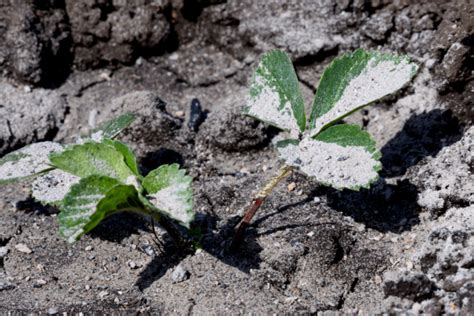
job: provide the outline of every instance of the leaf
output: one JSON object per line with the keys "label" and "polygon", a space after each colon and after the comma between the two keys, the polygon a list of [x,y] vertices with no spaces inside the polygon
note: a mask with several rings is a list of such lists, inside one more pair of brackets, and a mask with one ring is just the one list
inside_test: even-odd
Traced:
{"label": "leaf", "polygon": [[148,193],[151,203],[157,208],[170,217],[180,222],[185,226],[189,228],[189,224],[194,218],[194,213],[192,209],[192,191],[191,186],[192,178],[185,175],[185,171],[179,168],[179,164],[173,164],[169,165],[163,165],[152,171],[143,179],[143,186]]}
{"label": "leaf", "polygon": [[300,168],[302,172],[314,178],[323,184],[339,189],[347,188],[357,190],[363,187],[367,187],[376,180],[378,179],[378,171],[382,168],[379,161],[380,155],[375,147],[375,143],[367,132],[362,131],[359,127],[351,125],[337,125],[329,128],[320,133],[316,139],[304,138],[298,145],[293,142],[278,142],[277,147],[281,156],[285,160],[287,164]]}
{"label": "leaf", "polygon": [[417,72],[418,66],[410,62],[407,57],[377,52],[369,52],[359,49],[351,53],[337,58],[328,66],[324,72],[314,99],[310,121],[310,136],[317,135],[321,130],[359,109],[377,100],[398,90],[408,83]]}
{"label": "leaf", "polygon": [[143,207],[139,198],[139,194],[133,186],[120,184],[116,179],[104,176],[93,175],[89,177],[81,179],[79,183],[72,186],[70,191],[65,198],[59,216],[60,234],[70,243],[76,241],[79,237],[88,232],[98,225],[104,218],[115,213],[123,211],[140,211]]}
{"label": "leaf", "polygon": [[250,88],[250,93],[244,113],[282,129],[290,131],[293,135],[297,135],[305,130],[306,120],[304,110],[304,101],[300,91],[297,77],[291,61],[287,54],[278,50],[273,50],[263,56],[261,61],[255,72]]}
{"label": "leaf", "polygon": [[35,176],[43,172],[53,168],[49,165],[48,154],[56,152],[60,152],[64,149],[60,144],[53,142],[47,141],[32,144],[10,153],[4,156],[0,161],[0,184],[16,181],[28,177]]}
{"label": "leaf", "polygon": [[370,154],[371,152],[373,158],[377,160],[381,159],[381,153],[377,150],[375,141],[372,139],[371,135],[367,132],[362,130],[360,126],[351,124],[340,124],[331,126],[324,130],[315,137],[313,138],[316,140],[329,143],[335,143],[344,147],[364,147]]}
{"label": "leaf", "polygon": [[60,206],[64,198],[69,191],[71,186],[79,182],[80,178],[78,177],[58,169],[55,169],[38,177],[33,181],[32,186],[32,196],[37,200],[44,204],[48,204],[56,206]]}
{"label": "leaf", "polygon": [[[120,132],[126,128],[136,119],[136,115],[132,113],[125,113],[111,120],[105,122],[100,126],[91,132],[90,138],[94,140],[98,138],[113,138],[117,136]],[[100,139],[95,141],[100,142]]]}
{"label": "leaf", "polygon": [[57,154],[51,154],[50,157],[51,164],[55,167],[72,174],[84,178],[93,175],[101,175],[108,176],[126,182],[128,178],[134,176],[132,172],[125,162],[124,156],[112,146],[102,143],[89,142],[79,145],[75,145]]}
{"label": "leaf", "polygon": [[124,156],[125,162],[126,164],[130,169],[136,176],[140,176],[139,170],[135,155],[134,154],[130,148],[125,144],[121,142],[114,140],[108,139],[104,139],[103,142],[104,143],[112,146],[119,152]]}

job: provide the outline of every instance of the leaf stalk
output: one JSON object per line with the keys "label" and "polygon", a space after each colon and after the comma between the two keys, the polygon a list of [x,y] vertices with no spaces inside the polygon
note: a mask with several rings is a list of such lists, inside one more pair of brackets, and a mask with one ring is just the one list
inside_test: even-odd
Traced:
{"label": "leaf stalk", "polygon": [[291,174],[293,167],[287,165],[283,165],[275,176],[271,178],[269,182],[258,192],[253,200],[251,205],[247,209],[244,214],[240,222],[236,226],[234,230],[234,235],[232,243],[232,247],[234,248],[240,244],[243,238],[244,230],[250,225],[251,221],[258,210],[262,205],[266,199],[271,193],[276,186],[285,178]]}

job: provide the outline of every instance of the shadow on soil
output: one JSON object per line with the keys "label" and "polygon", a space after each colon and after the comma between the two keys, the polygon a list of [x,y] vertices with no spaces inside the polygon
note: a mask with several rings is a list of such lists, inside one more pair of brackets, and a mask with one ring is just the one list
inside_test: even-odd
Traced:
{"label": "shadow on soil", "polygon": [[[262,249],[256,241],[256,234],[249,234],[242,246],[229,252],[229,246],[232,238],[233,228],[237,223],[239,219],[235,218],[230,219],[216,234],[214,229],[205,226],[215,223],[216,219],[214,215],[206,214],[199,214],[195,226],[202,229],[200,244],[203,250],[225,263],[246,273],[249,273],[250,269],[254,269],[259,267],[261,260],[259,254]],[[146,289],[154,282],[159,279],[170,269],[176,266],[185,258],[195,252],[189,247],[186,249],[177,249],[171,240],[164,243],[164,246],[159,255],[155,256],[152,260],[140,274],[139,278],[135,284],[140,290]]]}
{"label": "shadow on soil", "polygon": [[382,154],[381,161],[384,167],[381,173],[382,177],[389,178],[404,175],[408,168],[415,165],[427,156],[435,156],[443,147],[451,145],[461,139],[462,135],[462,127],[457,118],[453,115],[451,110],[442,111],[439,108],[431,111],[414,115],[408,119],[402,130],[395,135],[381,150]]}

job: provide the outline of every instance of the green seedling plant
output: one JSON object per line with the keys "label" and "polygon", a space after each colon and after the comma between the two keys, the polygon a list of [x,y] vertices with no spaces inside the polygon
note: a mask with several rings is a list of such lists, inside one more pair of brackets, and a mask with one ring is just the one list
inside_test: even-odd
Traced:
{"label": "green seedling plant", "polygon": [[64,146],[56,142],[46,141],[32,144],[10,153],[0,159],[0,185],[15,181],[34,178],[32,185],[32,197],[43,204],[55,206],[60,210],[58,217],[60,235],[71,244],[95,227],[106,217],[119,212],[128,211],[143,214],[159,222],[168,232],[175,241],[180,238],[179,231],[174,224],[188,228],[193,219],[191,179],[177,164],[163,165],[143,176],[140,174],[136,158],[128,146],[114,139],[125,128],[135,120],[135,114],[126,113],[104,124],[89,136],[79,139],[76,144]]}
{"label": "green seedling plant", "polygon": [[377,150],[376,145],[370,134],[357,125],[338,123],[345,117],[383,97],[393,93],[405,86],[416,74],[419,66],[409,61],[409,57],[359,49],[335,59],[324,71],[312,104],[310,117],[306,118],[303,97],[300,91],[298,79],[289,56],[284,52],[276,50],[264,54],[254,74],[250,87],[250,91],[244,113],[280,129],[284,132],[274,142],[281,158],[284,162],[277,175],[272,178],[255,197],[252,203],[235,229],[234,244],[242,239],[243,232],[250,223],[254,215],[277,184],[295,169],[315,179],[320,183],[338,189],[348,189],[357,190],[368,187],[378,179],[378,173],[381,169],[381,153]]}

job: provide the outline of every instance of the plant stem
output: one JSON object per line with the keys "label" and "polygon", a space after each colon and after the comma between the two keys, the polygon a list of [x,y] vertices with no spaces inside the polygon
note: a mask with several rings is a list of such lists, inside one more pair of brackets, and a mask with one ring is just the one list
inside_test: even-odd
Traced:
{"label": "plant stem", "polygon": [[245,212],[242,219],[239,223],[235,228],[233,241],[232,244],[233,247],[237,246],[242,240],[245,229],[249,226],[252,219],[265,200],[270,194],[279,182],[289,175],[292,171],[292,167],[287,165],[283,165],[279,170],[278,174],[271,178],[270,180],[263,188],[255,197],[251,205]]}

